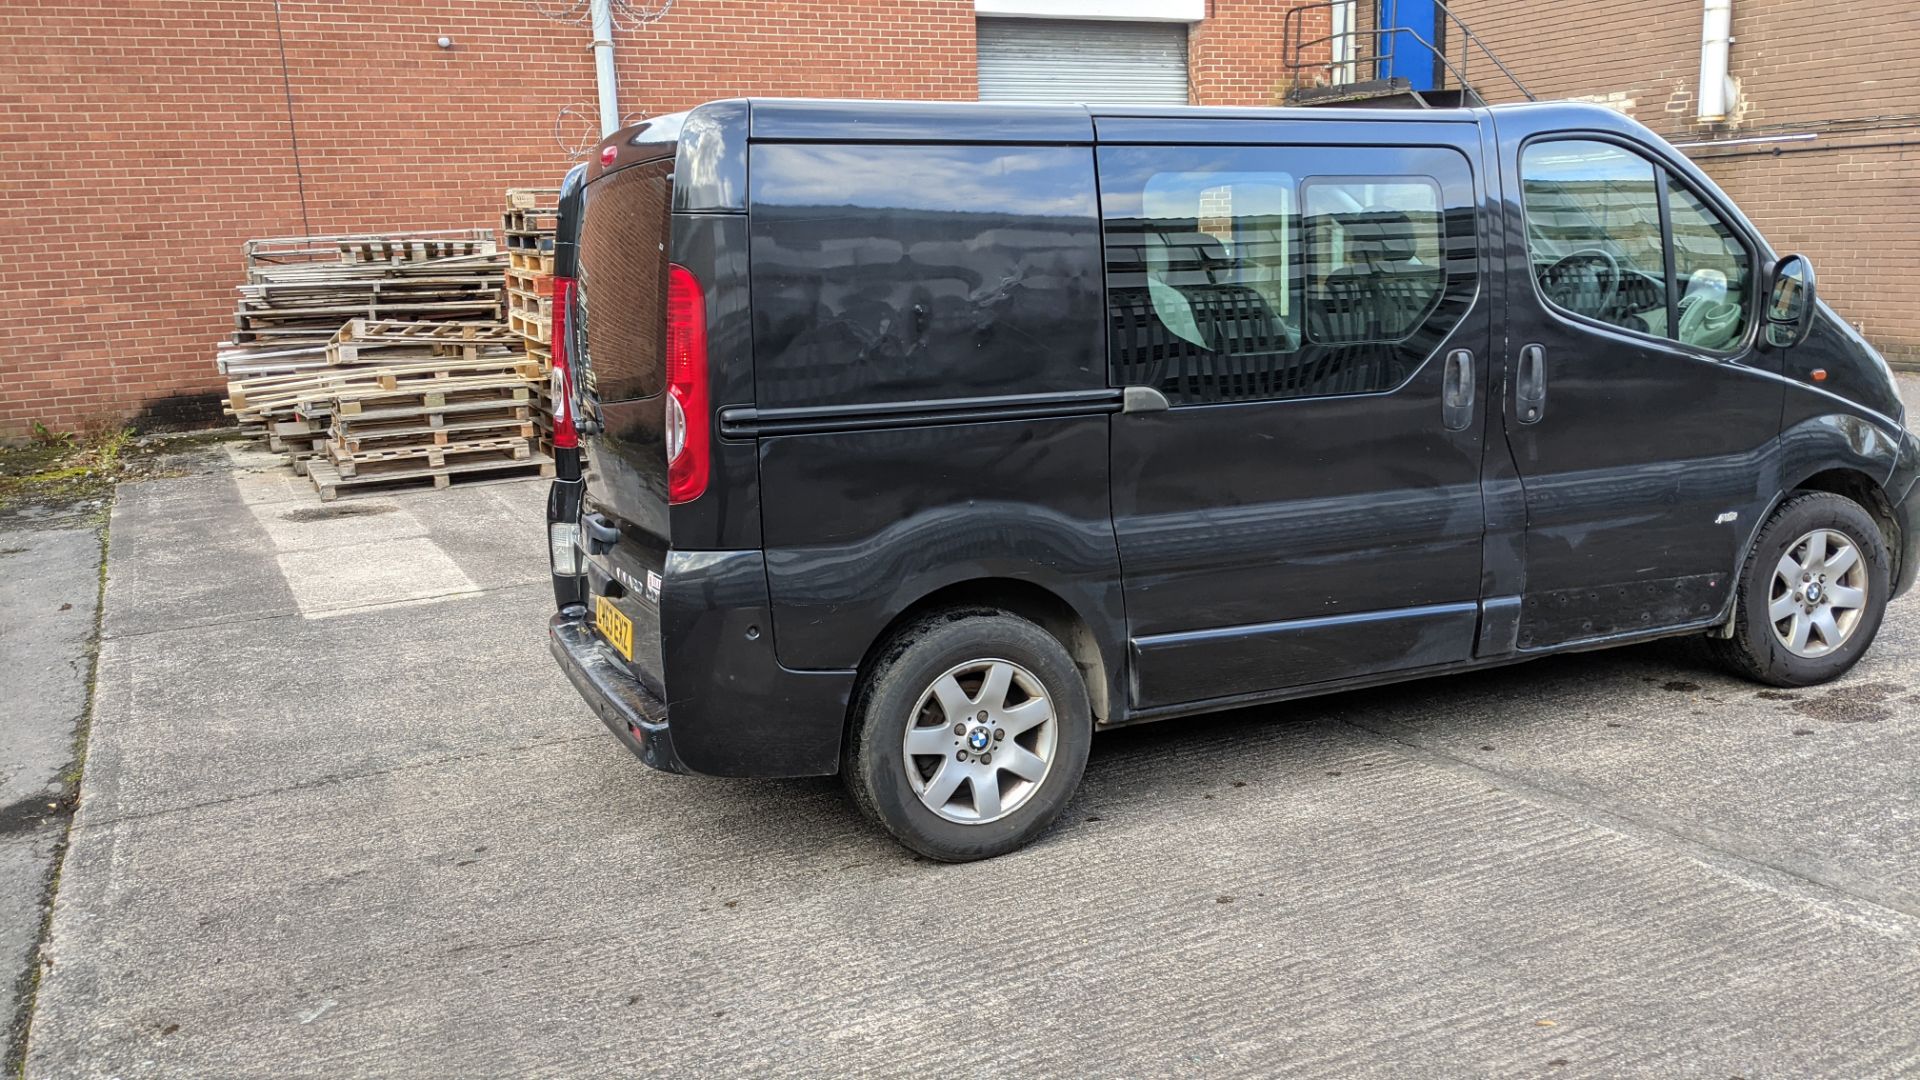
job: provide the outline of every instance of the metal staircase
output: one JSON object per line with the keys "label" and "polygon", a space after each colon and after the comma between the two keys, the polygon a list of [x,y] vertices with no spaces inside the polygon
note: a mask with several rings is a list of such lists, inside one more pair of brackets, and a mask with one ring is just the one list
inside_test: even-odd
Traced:
{"label": "metal staircase", "polygon": [[[1283,21],[1283,65],[1293,78],[1285,99],[1289,105],[1334,105],[1375,108],[1437,108],[1478,107],[1486,102],[1469,77],[1475,55],[1482,57],[1481,71],[1489,65],[1529,102],[1535,96],[1472,30],[1440,0],[1423,0],[1434,12],[1432,29],[1403,23],[1397,0],[1321,0],[1289,9]],[[1340,26],[1336,11],[1347,16],[1347,26],[1323,35],[1309,36],[1308,26],[1323,16],[1329,26]],[[1431,86],[1397,72],[1422,62],[1432,64]],[[1369,16],[1370,26],[1354,25],[1362,15]],[[1450,57],[1451,42],[1457,40],[1459,50]]]}

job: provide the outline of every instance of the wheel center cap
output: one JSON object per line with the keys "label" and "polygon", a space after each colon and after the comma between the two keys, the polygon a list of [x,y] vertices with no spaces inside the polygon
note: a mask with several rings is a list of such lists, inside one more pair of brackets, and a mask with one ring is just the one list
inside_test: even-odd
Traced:
{"label": "wheel center cap", "polygon": [[985,751],[991,743],[991,730],[983,725],[975,725],[968,733],[966,737],[968,746],[976,752]]}
{"label": "wheel center cap", "polygon": [[1805,595],[1808,602],[1816,604],[1820,603],[1823,597],[1823,593],[1822,586],[1817,583],[1809,583],[1805,590]]}

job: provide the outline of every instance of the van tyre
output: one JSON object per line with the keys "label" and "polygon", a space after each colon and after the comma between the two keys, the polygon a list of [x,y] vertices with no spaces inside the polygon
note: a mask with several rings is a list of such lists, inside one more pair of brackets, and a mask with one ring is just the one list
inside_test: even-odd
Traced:
{"label": "van tyre", "polygon": [[1091,742],[1091,716],[1087,689],[1070,655],[1055,638],[1028,620],[995,608],[946,612],[905,628],[886,645],[857,696],[843,762],[843,777],[858,807],[905,846],[934,860],[958,862],[988,858],[1024,847],[1057,819],[1080,781]]}
{"label": "van tyre", "polygon": [[1709,639],[1716,656],[1736,673],[1773,686],[1796,687],[1828,682],[1847,672],[1867,649],[1881,625],[1890,589],[1890,559],[1887,543],[1876,522],[1857,502],[1832,493],[1807,493],[1789,497],[1759,531],[1737,584],[1733,637]]}

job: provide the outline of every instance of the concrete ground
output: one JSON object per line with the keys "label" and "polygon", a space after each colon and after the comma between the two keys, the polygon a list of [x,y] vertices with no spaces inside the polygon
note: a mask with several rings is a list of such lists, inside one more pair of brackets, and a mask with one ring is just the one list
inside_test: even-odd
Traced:
{"label": "concrete ground", "polygon": [[860,820],[834,784],[675,778],[647,770],[605,733],[545,654],[548,596],[537,482],[321,505],[297,483],[245,468],[122,487],[115,511],[90,753],[29,1047],[29,1076],[751,1074],[1057,1074],[1889,1076],[1920,1072],[1920,602],[1901,602],[1858,671],[1833,686],[1782,694],[1718,674],[1684,642],[1595,654],[1102,735],[1066,821],[1027,851],[957,868],[915,860]]}
{"label": "concrete ground", "polygon": [[14,1045],[25,1018],[24,1002],[31,994],[51,875],[66,837],[75,794],[74,773],[78,730],[86,711],[99,587],[100,538],[96,511],[41,519],[11,520],[0,526],[0,709],[0,867],[0,1030],[7,1031],[6,1045]]}

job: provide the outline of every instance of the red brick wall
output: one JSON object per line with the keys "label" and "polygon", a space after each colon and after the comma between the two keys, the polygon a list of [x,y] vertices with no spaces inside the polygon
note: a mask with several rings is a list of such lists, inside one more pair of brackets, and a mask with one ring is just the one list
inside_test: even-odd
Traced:
{"label": "red brick wall", "polygon": [[[210,357],[229,327],[243,239],[304,233],[289,140],[272,0],[119,0],[111,5],[52,0],[10,0],[0,7],[0,36],[10,51],[0,75],[0,219],[10,223],[6,300],[0,315],[0,438],[19,437],[37,420],[57,429],[146,413],[148,423],[203,417],[207,395],[220,387]],[[312,230],[321,233],[494,225],[505,187],[555,184],[569,163],[553,136],[559,108],[578,102],[594,124],[594,83],[587,28],[550,21],[522,0],[283,0],[284,30]],[[976,83],[971,0],[680,0],[666,20],[617,34],[623,113],[640,116],[742,94],[972,98]]]}
{"label": "red brick wall", "polygon": [[[1206,20],[1189,30],[1189,71],[1191,100],[1196,104],[1230,106],[1272,106],[1282,104],[1292,81],[1284,37],[1287,12],[1301,5],[1297,0],[1210,0]],[[1294,36],[1303,41],[1325,37],[1330,32],[1331,14],[1326,8],[1305,11],[1294,23]],[[1310,56],[1323,62],[1331,56],[1329,46],[1322,44]]]}
{"label": "red brick wall", "polygon": [[[289,129],[273,0],[118,0],[109,6],[58,0],[10,0],[0,7],[0,36],[12,49],[0,77],[0,220],[13,222],[7,299],[0,312],[0,439],[22,436],[35,420],[59,430],[128,417],[150,426],[215,419],[213,348],[228,332],[244,240],[252,237],[493,226],[505,187],[553,185],[570,164],[553,130],[562,106],[580,108],[566,135],[591,143],[598,129],[589,29],[545,18],[528,0],[282,0],[281,15],[305,191],[304,221]],[[972,99],[977,92],[972,0],[679,0],[664,20],[617,33],[622,115],[634,119],[733,95]],[[1267,105],[1283,96],[1281,21],[1297,0],[1210,0],[1209,18],[1190,34],[1193,98],[1201,104]]]}

